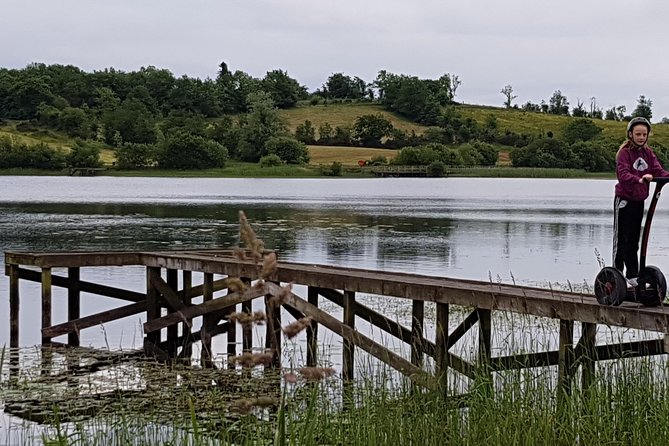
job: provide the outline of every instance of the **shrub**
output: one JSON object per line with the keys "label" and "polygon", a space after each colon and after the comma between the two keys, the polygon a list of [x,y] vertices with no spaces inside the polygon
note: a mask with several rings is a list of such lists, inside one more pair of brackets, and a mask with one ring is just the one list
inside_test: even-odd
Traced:
{"label": "shrub", "polygon": [[445,168],[444,164],[438,161],[431,163],[428,167],[428,175],[431,177],[441,177],[443,176],[445,172]]}
{"label": "shrub", "polygon": [[290,164],[297,164],[308,163],[309,159],[308,149],[305,144],[291,137],[278,136],[269,138],[266,143],[265,148],[267,154],[275,154],[282,160]]}
{"label": "shrub", "polygon": [[124,144],[116,150],[116,158],[117,166],[121,169],[135,169],[149,167],[155,164],[158,150],[156,146],[151,144],[129,143]]}
{"label": "shrub", "polygon": [[182,130],[178,130],[173,134],[166,138],[161,152],[158,157],[158,162],[159,166],[165,168],[188,169],[199,169],[219,167],[224,167],[228,157],[228,150],[222,145],[213,140],[207,139],[201,136],[192,134]]}
{"label": "shrub", "polygon": [[279,166],[283,164],[283,162],[279,156],[275,154],[264,155],[260,160],[259,163],[261,167],[270,167]]}

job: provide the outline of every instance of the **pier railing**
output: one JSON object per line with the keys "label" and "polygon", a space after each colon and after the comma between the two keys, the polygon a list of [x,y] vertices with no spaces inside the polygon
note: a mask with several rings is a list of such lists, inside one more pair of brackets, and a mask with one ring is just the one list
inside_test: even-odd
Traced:
{"label": "pier railing", "polygon": [[[80,331],[132,315],[144,314],[144,353],[167,361],[192,356],[194,342],[202,342],[202,364],[212,366],[212,337],[227,335],[227,355],[234,357],[253,349],[252,332],[246,327],[239,328],[227,318],[233,312],[251,313],[253,299],[263,299],[267,316],[265,347],[272,352],[271,366],[278,367],[281,354],[281,308],[296,319],[309,317],[311,321],[306,331],[307,365],[318,364],[318,329],[323,326],[338,335],[343,343],[342,374],[345,379],[353,379],[355,351],[360,348],[423,387],[434,388],[444,385],[447,372],[451,370],[471,379],[503,370],[537,367],[558,366],[558,387],[568,394],[579,369],[583,387],[591,385],[597,361],[619,358],[663,354],[668,353],[669,313],[666,307],[646,308],[628,302],[618,307],[600,306],[592,295],[477,281],[332,266],[279,262],[267,280],[258,280],[260,266],[257,261],[241,260],[230,250],[191,250],[187,251],[135,252],[5,253],[5,273],[9,276],[10,328],[10,348],[19,348],[19,312],[21,299],[19,281],[41,283],[40,327],[42,344],[78,346]],[[559,320],[558,349],[493,356],[493,312],[511,312]],[[104,266],[143,266],[146,271],[146,290],[138,291],[81,280],[80,269]],[[411,301],[412,325],[406,326],[363,304],[356,296],[361,293]],[[597,344],[597,325],[623,327],[655,332],[657,336],[649,340]],[[379,340],[356,329],[357,317],[408,345],[406,357],[391,350]],[[122,303],[110,310],[81,316],[82,292],[118,299]],[[52,287],[67,288],[67,320],[54,323],[52,319]],[[452,347],[474,328],[477,354],[473,360],[454,353]],[[425,334],[425,303],[436,304],[435,333]],[[465,307],[467,314],[460,324],[449,330],[450,306]],[[323,298],[341,308],[341,320],[318,307]],[[424,366],[425,357],[432,357],[437,371],[428,371]],[[286,284],[306,286],[306,295],[301,295]],[[239,279],[248,286],[243,289],[234,288],[232,279]],[[202,283],[193,283],[193,273],[202,273]],[[200,330],[193,331],[193,319],[201,319]],[[580,337],[575,337],[575,323],[580,323]],[[62,269],[68,274],[55,274],[53,269]]]}

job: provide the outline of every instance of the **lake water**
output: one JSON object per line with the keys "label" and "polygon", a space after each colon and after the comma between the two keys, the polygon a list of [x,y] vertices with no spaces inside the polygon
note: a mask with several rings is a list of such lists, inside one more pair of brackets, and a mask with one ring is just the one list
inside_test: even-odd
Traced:
{"label": "lake water", "polygon": [[[238,211],[243,210],[268,248],[278,249],[280,259],[296,262],[335,265],[547,287],[589,287],[600,268],[597,252],[610,265],[611,260],[613,180],[491,179],[447,178],[435,179],[186,179],[87,177],[10,177],[0,177],[0,255],[9,250],[50,251],[97,250],[132,250],[228,247],[237,245]],[[141,316],[133,320],[83,331],[81,344],[114,348],[141,347]],[[39,344],[39,285],[21,282],[21,345],[27,347]],[[145,275],[143,267],[83,269],[82,279],[144,291]],[[661,202],[654,222],[648,261],[669,272],[669,207]],[[545,336],[542,342],[555,344],[556,327],[540,329],[522,320],[522,326],[533,333],[531,337],[521,336],[519,343]],[[83,295],[82,315],[112,307],[114,301]],[[22,439],[21,422],[0,412],[0,437],[9,438],[14,434],[2,434],[17,429]],[[8,283],[5,275],[0,276],[0,318],[9,318]],[[54,323],[65,319],[64,290],[54,289]],[[7,319],[0,321],[0,347],[10,342]],[[475,340],[465,337],[460,348],[475,354]],[[375,309],[383,309],[388,300],[369,298],[366,303]],[[511,352],[506,333],[494,332],[505,339],[492,343]],[[407,311],[389,315],[405,322],[412,316]],[[287,346],[288,354],[300,348],[299,341]],[[330,350],[337,361],[339,357],[336,345]],[[320,330],[319,337],[328,337],[326,330]],[[360,324],[362,331],[372,329]]]}
{"label": "lake water", "polygon": [[[67,251],[230,247],[237,244],[238,212],[244,210],[259,236],[286,261],[336,265],[538,286],[581,286],[591,284],[599,269],[597,253],[610,265],[611,261],[613,180],[440,178],[436,179],[210,179],[78,177],[0,177],[0,250]],[[649,262],[669,271],[669,210],[660,203],[651,237]],[[144,290],[144,269],[103,268],[84,272],[82,278]],[[38,287],[32,283],[22,285],[22,326],[21,345],[37,345],[39,338],[31,309],[37,310]],[[8,315],[8,281],[5,275],[0,278],[0,314]],[[117,343],[136,342],[141,333],[127,327]],[[83,311],[97,311],[107,303],[85,302]],[[8,327],[0,331],[0,346],[8,343]],[[64,310],[55,304],[54,322]],[[100,335],[93,333],[89,342],[99,344]]]}

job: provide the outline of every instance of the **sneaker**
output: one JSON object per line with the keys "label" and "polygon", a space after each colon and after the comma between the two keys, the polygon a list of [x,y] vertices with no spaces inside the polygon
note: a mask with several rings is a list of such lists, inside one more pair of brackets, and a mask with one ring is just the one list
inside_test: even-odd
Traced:
{"label": "sneaker", "polygon": [[628,278],[626,279],[627,281],[628,287],[635,288],[638,286],[638,282],[637,278]]}

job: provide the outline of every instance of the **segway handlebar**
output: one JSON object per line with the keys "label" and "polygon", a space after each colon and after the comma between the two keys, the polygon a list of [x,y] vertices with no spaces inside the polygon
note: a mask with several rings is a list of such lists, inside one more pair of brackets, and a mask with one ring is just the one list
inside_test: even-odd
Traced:
{"label": "segway handlebar", "polygon": [[657,183],[663,185],[669,183],[669,177],[654,177],[652,181],[652,182]]}

